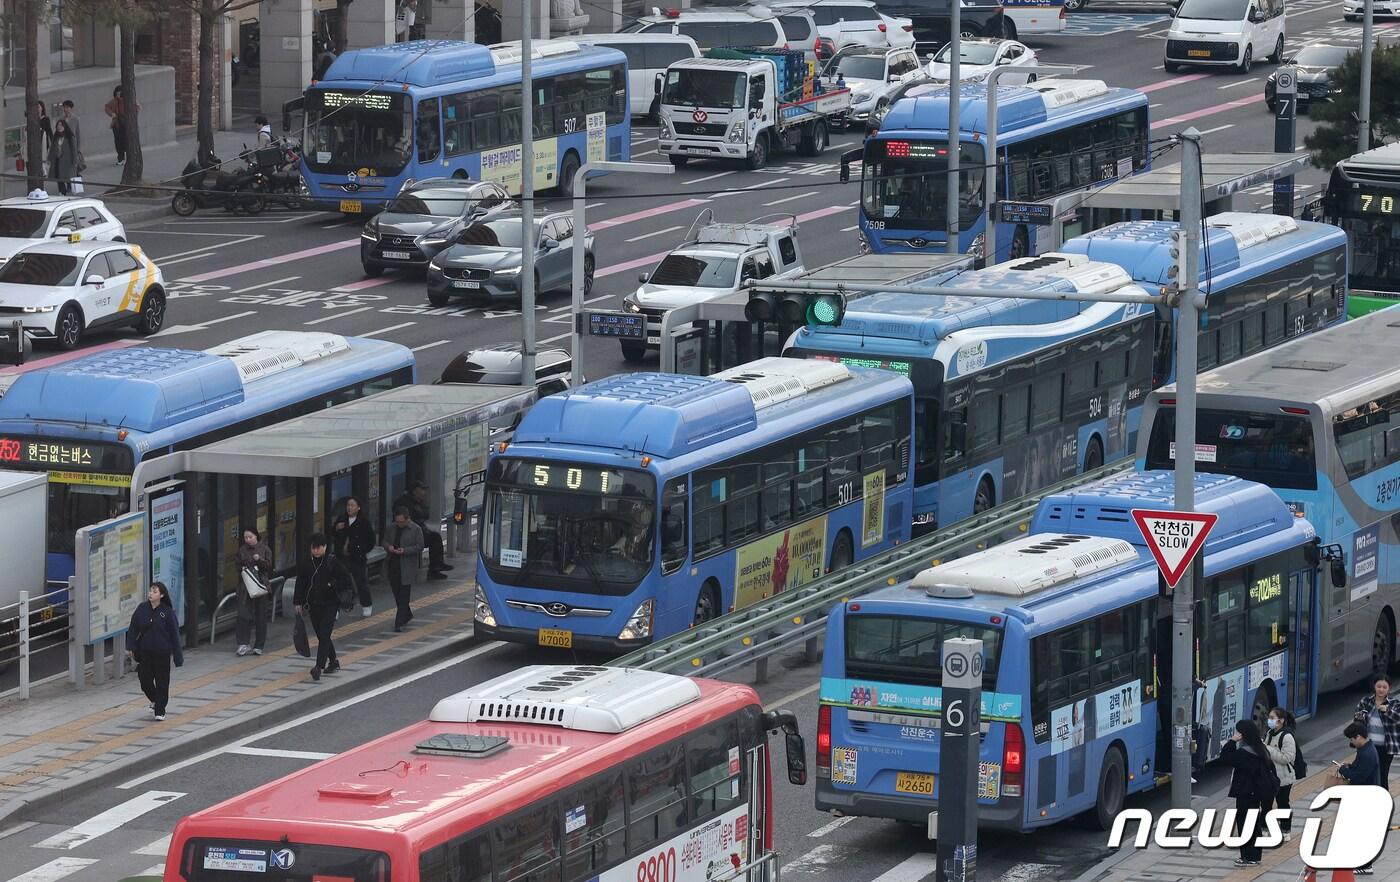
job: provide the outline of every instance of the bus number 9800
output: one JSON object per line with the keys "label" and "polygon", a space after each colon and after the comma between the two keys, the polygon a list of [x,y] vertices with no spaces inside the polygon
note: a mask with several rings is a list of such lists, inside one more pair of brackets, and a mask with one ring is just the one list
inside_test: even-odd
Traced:
{"label": "bus number 9800", "polygon": [[675,848],[671,847],[664,851],[640,861],[637,866],[636,882],[676,882],[677,876],[677,854]]}

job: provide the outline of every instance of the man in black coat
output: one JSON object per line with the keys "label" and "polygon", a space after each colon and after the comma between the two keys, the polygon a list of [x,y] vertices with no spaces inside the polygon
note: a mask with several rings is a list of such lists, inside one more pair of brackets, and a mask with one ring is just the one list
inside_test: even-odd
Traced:
{"label": "man in black coat", "polygon": [[316,533],[310,538],[310,556],[299,565],[295,587],[294,602],[296,614],[307,613],[318,642],[316,663],[310,672],[312,679],[319,681],[322,672],[329,674],[338,671],[340,667],[331,638],[332,631],[340,609],[339,591],[342,586],[354,586],[354,580],[349,570],[338,558],[328,553],[328,543],[324,534]]}
{"label": "man in black coat", "polygon": [[408,492],[404,493],[395,503],[393,510],[403,507],[407,508],[410,514],[410,520],[417,524],[423,533],[425,544],[429,552],[429,567],[428,580],[446,580],[445,571],[450,571],[454,567],[445,563],[443,543],[440,530],[430,527],[428,523],[429,513],[427,502],[427,485],[421,480],[412,483]]}

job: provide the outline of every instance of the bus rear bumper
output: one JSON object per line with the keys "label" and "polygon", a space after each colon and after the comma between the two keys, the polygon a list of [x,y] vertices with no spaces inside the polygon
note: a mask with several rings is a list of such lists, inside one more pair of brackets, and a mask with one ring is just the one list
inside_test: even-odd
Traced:
{"label": "bus rear bumper", "polygon": [[[830,812],[845,816],[859,816],[892,819],[922,826],[926,825],[929,813],[938,810],[938,800],[920,797],[856,792],[835,789],[828,783],[818,781],[816,789],[816,807],[819,811]],[[984,829],[1022,830],[1024,826],[1022,800],[1014,798],[1001,798],[995,806],[978,804],[978,827]]]}
{"label": "bus rear bumper", "polygon": [[[601,652],[617,655],[624,654],[650,644],[650,640],[625,640],[592,635],[585,635],[573,632],[571,636],[571,648],[584,651]],[[489,640],[497,640],[536,646],[540,646],[539,629],[504,626],[488,626],[478,621],[474,625],[474,635]]]}

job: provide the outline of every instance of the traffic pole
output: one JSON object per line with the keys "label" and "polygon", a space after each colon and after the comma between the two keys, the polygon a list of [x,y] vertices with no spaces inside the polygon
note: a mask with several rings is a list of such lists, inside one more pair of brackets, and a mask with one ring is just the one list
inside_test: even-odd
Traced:
{"label": "traffic pole", "polygon": [[536,293],[534,279],[535,249],[538,243],[533,231],[534,209],[533,203],[534,191],[533,101],[534,95],[531,63],[533,15],[532,5],[538,0],[522,0],[521,70],[522,79],[521,130],[522,147],[521,158],[522,260],[520,277],[522,334],[521,385],[532,388],[535,383],[536,344],[535,319],[535,307]]}
{"label": "traffic pole", "polygon": [[1371,107],[1371,77],[1374,40],[1373,25],[1373,0],[1365,0],[1363,20],[1363,36],[1359,91],[1359,108],[1358,153],[1369,150]]}
{"label": "traffic pole", "polygon": [[958,238],[960,230],[959,204],[960,136],[960,42],[961,18],[959,2],[950,2],[950,33],[948,139],[948,168],[946,208],[946,222],[947,234],[946,253],[955,255],[960,253]]}
{"label": "traffic pole", "polygon": [[[1291,154],[1295,151],[1297,91],[1296,67],[1290,63],[1278,69],[1275,76],[1275,111],[1274,152],[1282,154]],[[1292,218],[1294,205],[1294,179],[1292,175],[1274,181],[1272,213]]]}
{"label": "traffic pole", "polygon": [[[1199,251],[1202,222],[1201,159],[1200,133],[1193,127],[1180,134],[1182,150],[1179,225],[1177,233],[1177,308],[1176,333],[1177,387],[1174,477],[1174,509],[1179,512],[1194,512],[1197,356],[1198,328]],[[1173,809],[1191,807],[1191,742],[1194,671],[1193,603],[1195,574],[1190,568],[1173,591],[1172,606],[1173,629],[1171,670],[1172,714],[1171,799]]]}
{"label": "traffic pole", "polygon": [[968,638],[951,638],[944,641],[942,651],[941,713],[937,781],[939,811],[930,823],[930,836],[936,839],[936,882],[975,882],[976,876],[980,743],[983,640]]}

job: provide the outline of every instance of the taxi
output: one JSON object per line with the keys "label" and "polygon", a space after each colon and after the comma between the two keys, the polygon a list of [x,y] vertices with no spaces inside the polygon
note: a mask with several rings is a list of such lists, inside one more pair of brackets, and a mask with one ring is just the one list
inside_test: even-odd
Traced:
{"label": "taxi", "polygon": [[18,318],[35,341],[51,341],[64,350],[73,350],[91,330],[133,325],[142,337],[156,333],[164,326],[166,299],[163,277],[159,269],[137,245],[121,242],[78,240],[76,234],[67,241],[51,240],[30,245],[13,254],[0,269],[0,324],[8,325]]}
{"label": "taxi", "polygon": [[36,190],[28,195],[0,200],[0,263],[4,262],[15,252],[29,244],[53,238],[65,240],[76,234],[82,240],[125,241],[126,233],[121,221],[97,198],[54,196],[42,190]]}

